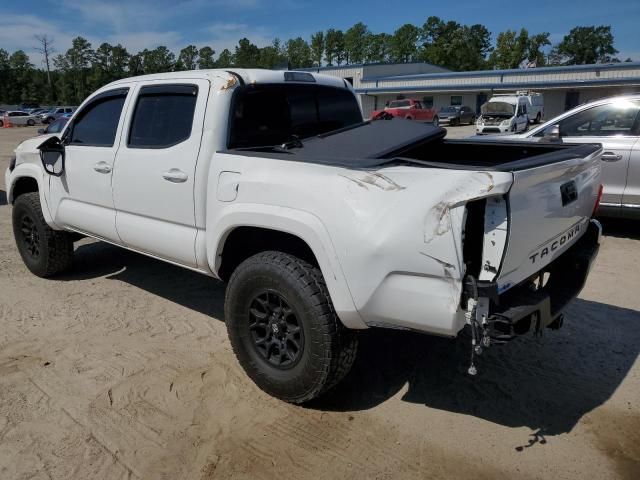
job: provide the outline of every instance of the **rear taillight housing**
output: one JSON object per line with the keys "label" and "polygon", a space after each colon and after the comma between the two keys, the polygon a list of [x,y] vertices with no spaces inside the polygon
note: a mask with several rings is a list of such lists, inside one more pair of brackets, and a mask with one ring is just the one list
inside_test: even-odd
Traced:
{"label": "rear taillight housing", "polygon": [[600,184],[594,208],[592,213],[592,217],[593,217],[597,214],[601,201],[603,194],[603,186],[604,185]]}

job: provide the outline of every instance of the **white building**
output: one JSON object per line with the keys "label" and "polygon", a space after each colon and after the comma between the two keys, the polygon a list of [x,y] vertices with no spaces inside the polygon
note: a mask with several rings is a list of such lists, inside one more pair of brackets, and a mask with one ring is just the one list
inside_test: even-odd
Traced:
{"label": "white building", "polygon": [[495,70],[464,72],[454,72],[426,63],[386,64],[372,64],[311,68],[305,70],[336,76],[350,81],[359,97],[365,118],[369,117],[372,111],[383,108],[389,100],[401,98],[415,98],[438,109],[443,106],[454,105],[466,105],[479,111],[482,104],[495,93],[505,93],[520,90],[532,90],[544,94],[545,118],[549,119],[575,106],[595,99],[619,94],[640,92],[640,62],[619,63],[504,70]]}

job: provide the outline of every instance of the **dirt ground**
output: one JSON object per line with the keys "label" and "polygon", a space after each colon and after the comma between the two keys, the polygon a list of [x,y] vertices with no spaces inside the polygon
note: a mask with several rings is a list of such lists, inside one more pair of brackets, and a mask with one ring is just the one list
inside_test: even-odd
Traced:
{"label": "dirt ground", "polygon": [[[478,378],[465,376],[468,346],[460,341],[392,331],[368,331],[362,335],[358,360],[349,378],[327,396],[306,407],[291,406],[262,394],[243,373],[232,354],[222,319],[224,285],[209,278],[101,243],[85,241],[77,247],[74,272],[54,280],[42,280],[28,273],[15,250],[2,175],[0,187],[0,479],[250,479],[417,478],[626,479],[640,479],[640,222],[606,222],[606,240],[584,291],[568,310],[564,329],[494,347],[480,357]],[[0,172],[4,172],[15,144],[36,132],[33,128],[0,129]]]}

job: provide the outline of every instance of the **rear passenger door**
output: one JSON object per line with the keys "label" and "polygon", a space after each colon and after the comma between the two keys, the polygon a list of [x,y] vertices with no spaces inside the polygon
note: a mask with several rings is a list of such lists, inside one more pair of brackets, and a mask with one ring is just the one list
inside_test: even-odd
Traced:
{"label": "rear passenger door", "polygon": [[139,84],[125,121],[126,127],[121,147],[118,153],[113,178],[113,191],[118,234],[127,247],[187,266],[196,267],[195,243],[196,231],[194,204],[194,176],[199,153],[209,87],[208,80],[178,80],[170,82],[144,82]]}
{"label": "rear passenger door", "polygon": [[565,118],[558,122],[562,141],[566,143],[601,143],[604,151],[602,157],[602,180],[604,185],[602,203],[610,207],[620,206],[627,182],[631,153],[638,139],[637,123],[640,115],[640,101],[621,99],[614,102],[595,106],[578,112]]}

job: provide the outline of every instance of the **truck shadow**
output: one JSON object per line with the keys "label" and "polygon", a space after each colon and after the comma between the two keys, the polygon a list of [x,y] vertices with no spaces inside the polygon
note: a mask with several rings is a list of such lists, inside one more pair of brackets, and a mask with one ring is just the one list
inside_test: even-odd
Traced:
{"label": "truck shadow", "polygon": [[[470,347],[468,338],[446,339],[416,333],[378,329],[361,332],[358,356],[352,372],[336,388],[306,407],[326,411],[358,411],[370,409],[401,393],[401,400],[446,411],[470,415],[509,427],[528,427],[537,432],[533,442],[544,443],[544,435],[555,435],[571,431],[581,417],[606,402],[623,381],[640,353],[640,312],[607,304],[577,298],[567,310],[564,327],[558,331],[546,330],[542,338],[521,337],[505,345],[493,346],[477,359],[479,374],[475,378],[467,375]],[[64,281],[103,277],[128,283],[145,291],[222,321],[224,317],[224,284],[211,278],[101,242],[95,242],[77,247],[74,272],[58,279]]]}
{"label": "truck shadow", "polygon": [[406,388],[402,400],[442,410],[474,416],[509,427],[528,427],[536,431],[535,441],[544,442],[544,435],[555,435],[571,431],[581,417],[608,400],[627,375],[640,351],[640,312],[581,299],[577,299],[567,310],[564,327],[558,331],[547,330],[542,338],[526,337],[518,338],[506,345],[495,345],[477,359],[479,374],[474,378],[466,374],[470,351],[469,340],[463,337],[452,340],[406,332],[371,330],[362,335],[356,364],[347,378],[331,393],[310,406],[322,410],[351,411],[370,409]]}
{"label": "truck shadow", "polygon": [[225,284],[213,278],[102,242],[91,242],[77,247],[75,251],[73,272],[56,278],[61,281],[83,280],[102,277],[127,283],[165,299],[223,322],[224,316],[224,302]]}

